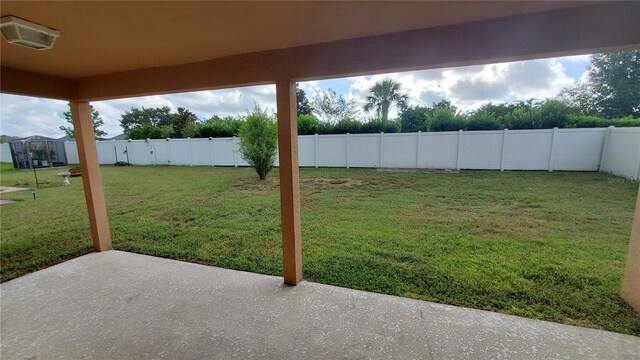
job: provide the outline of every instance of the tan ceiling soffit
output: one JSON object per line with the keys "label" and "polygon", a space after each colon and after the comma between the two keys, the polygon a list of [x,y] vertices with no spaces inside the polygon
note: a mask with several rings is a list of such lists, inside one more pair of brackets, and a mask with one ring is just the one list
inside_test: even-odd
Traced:
{"label": "tan ceiling soffit", "polygon": [[76,93],[74,83],[72,79],[37,73],[10,68],[4,67],[0,67],[0,92],[5,93],[63,100],[69,100],[76,97]]}
{"label": "tan ceiling soffit", "polygon": [[[640,22],[636,21],[640,10],[640,2],[608,2],[594,5],[530,14],[389,34],[232,56],[195,63],[127,71],[77,79],[75,85],[77,100],[98,100],[272,83],[278,79],[308,80],[389,72],[480,64],[589,53],[600,51],[640,49]],[[3,68],[2,92],[58,98],[47,93],[48,87],[30,86],[15,87],[15,81],[6,81],[5,74],[12,77],[14,73]],[[40,93],[34,91],[42,88]]]}
{"label": "tan ceiling soffit", "polygon": [[236,55],[420,29],[586,5],[584,1],[317,1],[280,2],[276,1],[238,1],[232,2],[202,1],[23,1],[1,0],[0,14],[20,17],[59,30],[62,34],[52,49],[35,54],[32,50],[18,46],[6,46],[0,40],[2,66],[71,78],[94,76],[132,70],[192,63]]}

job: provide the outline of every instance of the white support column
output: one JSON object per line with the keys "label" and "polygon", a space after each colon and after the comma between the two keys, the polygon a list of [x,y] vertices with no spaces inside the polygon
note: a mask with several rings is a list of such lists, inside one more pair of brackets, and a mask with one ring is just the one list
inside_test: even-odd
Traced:
{"label": "white support column", "polygon": [[187,137],[187,142],[189,158],[189,166],[193,166],[192,151],[191,142],[191,138],[189,137]]}
{"label": "white support column", "polygon": [[171,143],[170,138],[166,138],[168,150],[168,161],[169,165],[171,165],[173,164],[172,157],[172,147]]}
{"label": "white support column", "polygon": [[548,171],[551,172],[554,170],[555,158],[555,153],[556,141],[558,129],[558,127],[554,127],[553,130],[552,134],[551,143],[550,153],[548,165]]}
{"label": "white support column", "polygon": [[422,132],[418,130],[417,137],[416,156],[416,168],[419,168],[420,162],[421,148],[421,144]]}
{"label": "white support column", "polygon": [[346,133],[346,168],[348,169],[350,166],[350,133]]}
{"label": "white support column", "polygon": [[505,146],[506,140],[508,133],[508,129],[505,128],[503,131],[502,143],[501,148],[500,170],[500,171],[504,171],[504,164],[505,150]]}
{"label": "white support column", "polygon": [[317,133],[315,133],[314,136],[314,154],[315,160],[314,158],[315,164],[315,168],[318,168],[319,166],[319,151],[318,153],[319,145],[319,137]]}
{"label": "white support column", "polygon": [[213,148],[213,139],[214,138],[210,137],[207,139],[209,140],[208,145],[209,143],[209,151],[210,163],[213,168],[215,166]]}
{"label": "white support column", "polygon": [[461,128],[458,133],[457,153],[456,154],[456,169],[459,170],[460,170],[460,159],[461,147],[463,131]]}
{"label": "white support column", "polygon": [[608,146],[608,142],[611,130],[615,128],[614,126],[609,126],[605,131],[603,145],[602,147],[600,161],[598,169],[599,172],[602,172]]}
{"label": "white support column", "polygon": [[379,158],[378,167],[381,168],[383,167],[384,159],[384,132],[381,132],[380,134],[379,145]]}

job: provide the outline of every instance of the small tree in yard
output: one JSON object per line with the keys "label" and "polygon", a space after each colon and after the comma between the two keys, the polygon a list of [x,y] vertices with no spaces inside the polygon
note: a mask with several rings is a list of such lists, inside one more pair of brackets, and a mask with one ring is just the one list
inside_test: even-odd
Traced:
{"label": "small tree in yard", "polygon": [[240,152],[244,160],[248,162],[255,169],[259,176],[260,180],[264,180],[273,166],[277,150],[277,126],[274,120],[256,105],[253,111],[248,115],[239,132],[240,142]]}

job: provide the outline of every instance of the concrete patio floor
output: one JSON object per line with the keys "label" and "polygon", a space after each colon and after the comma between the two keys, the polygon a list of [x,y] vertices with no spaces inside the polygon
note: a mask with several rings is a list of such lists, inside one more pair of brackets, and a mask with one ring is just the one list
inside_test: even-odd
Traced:
{"label": "concrete patio floor", "polygon": [[640,338],[603,331],[582,328],[494,313],[304,282],[296,287],[283,286],[281,278],[218,268],[118,251],[89,254],[0,285],[1,324],[0,322],[1,359],[96,358],[159,359],[193,358],[346,359],[389,358],[398,359],[540,359],[565,358],[638,359],[640,355]]}

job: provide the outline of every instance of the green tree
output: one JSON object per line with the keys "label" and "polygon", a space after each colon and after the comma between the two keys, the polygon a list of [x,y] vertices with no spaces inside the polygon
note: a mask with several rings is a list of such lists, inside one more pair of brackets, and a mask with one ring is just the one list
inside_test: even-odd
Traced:
{"label": "green tree", "polygon": [[137,127],[129,130],[127,134],[128,138],[133,140],[154,139],[160,139],[171,138],[174,134],[172,126],[161,126],[161,127],[149,125],[148,124],[140,127]]}
{"label": "green tree", "polygon": [[482,108],[472,113],[467,117],[465,126],[464,130],[497,130],[503,128],[498,120],[496,115],[492,112],[490,110]]}
{"label": "green tree", "polygon": [[190,111],[184,108],[179,107],[176,114],[174,114],[172,121],[172,125],[174,136],[179,138],[187,136],[183,132],[189,125],[194,124],[198,121],[197,116]]}
{"label": "green tree", "polygon": [[299,88],[299,84],[296,84],[297,106],[297,114],[298,116],[305,115],[311,115],[313,111],[313,109],[306,95],[305,91]]}
{"label": "green tree", "polygon": [[384,122],[388,120],[388,115],[390,107],[394,103],[401,109],[407,106],[408,96],[402,92],[400,83],[391,79],[386,79],[375,83],[370,89],[370,94],[367,98],[367,102],[364,107],[364,111],[368,112],[374,109],[379,119],[380,119]]}
{"label": "green tree", "polygon": [[428,120],[431,109],[425,107],[417,106],[403,108],[399,115],[401,126],[402,132],[408,132],[427,131],[428,127]]}
{"label": "green tree", "polygon": [[335,91],[329,89],[326,91],[315,91],[313,99],[313,112],[318,118],[326,122],[333,124],[342,119],[349,118],[354,118],[358,111],[355,101],[346,99],[341,95],[337,95]]}
{"label": "green tree", "polygon": [[205,121],[200,123],[194,123],[187,126],[183,131],[183,136],[188,137],[204,138],[213,137],[227,137],[238,136],[240,128],[245,121],[231,117],[222,118],[215,116]]}
{"label": "green tree", "polygon": [[359,120],[345,118],[338,121],[333,127],[333,133],[338,134],[344,134],[349,133],[354,134],[361,133],[363,124]]}
{"label": "green tree", "polygon": [[586,83],[581,83],[563,92],[562,96],[569,104],[579,107],[584,114],[591,115],[597,115],[607,118],[612,118],[629,116],[640,117],[640,50],[620,52],[595,54],[590,57],[590,66],[588,70],[588,79]]}
{"label": "green tree", "polygon": [[[107,133],[99,128],[105,124],[99,113],[91,104],[90,109],[93,123],[93,127],[96,139],[101,140]],[[64,131],[67,136],[74,138],[75,136],[71,111],[69,107],[69,110],[65,111],[63,114],[64,117],[69,126],[60,126],[60,130]]]}
{"label": "green tree", "polygon": [[136,108],[132,108],[121,116],[120,124],[123,129],[125,134],[128,135],[131,129],[138,128],[147,125],[156,127],[173,126],[174,116],[169,107],[165,106],[163,107],[147,108],[143,107],[140,109]]}
{"label": "green tree", "polygon": [[277,126],[274,119],[256,105],[253,111],[247,117],[241,127],[239,132],[240,140],[240,146],[239,150],[244,160],[248,162],[257,172],[260,180],[266,179],[268,172],[272,169],[277,150]]}
{"label": "green tree", "polygon": [[448,109],[455,113],[457,112],[457,107],[456,107],[449,101],[450,100],[444,99],[438,102],[434,102],[432,106],[432,109]]}
{"label": "green tree", "polygon": [[315,116],[308,114],[303,115],[299,115],[298,120],[298,135],[312,135],[318,133],[320,124],[318,120]]}
{"label": "green tree", "polygon": [[458,115],[448,108],[438,108],[433,111],[430,117],[429,122],[429,131],[456,131],[462,129],[464,129],[465,125],[464,118]]}

